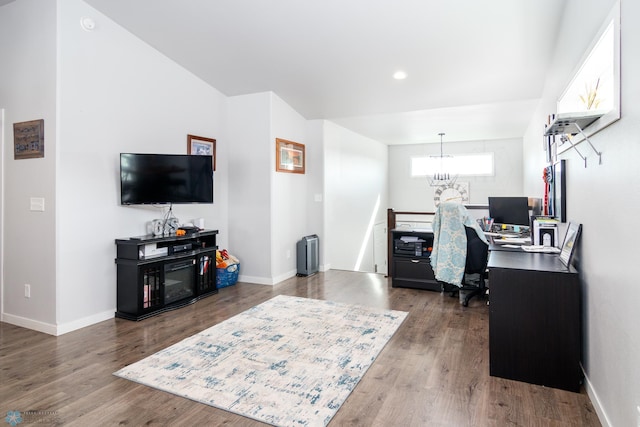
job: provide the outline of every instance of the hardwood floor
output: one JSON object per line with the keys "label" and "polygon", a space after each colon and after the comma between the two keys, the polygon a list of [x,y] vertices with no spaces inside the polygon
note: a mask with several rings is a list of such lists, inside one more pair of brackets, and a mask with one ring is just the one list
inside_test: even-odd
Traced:
{"label": "hardwood floor", "polygon": [[306,278],[295,277],[273,287],[239,283],[192,305],[138,322],[113,319],[58,337],[51,336],[0,322],[0,413],[3,418],[8,411],[36,411],[24,414],[24,426],[30,422],[50,425],[81,426],[140,425],[175,426],[257,426],[265,424],[112,376],[115,371],[279,294],[290,295],[408,311],[409,315],[331,422],[331,426],[600,426],[599,421],[586,393],[573,393],[489,376],[488,331],[488,307],[484,301],[473,298],[466,308],[448,294],[390,287],[390,280],[380,275],[332,270]]}

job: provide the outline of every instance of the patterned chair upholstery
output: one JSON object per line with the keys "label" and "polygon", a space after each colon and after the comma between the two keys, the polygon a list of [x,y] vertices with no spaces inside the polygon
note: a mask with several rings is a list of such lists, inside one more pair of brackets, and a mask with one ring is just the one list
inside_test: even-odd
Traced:
{"label": "patterned chair upholstery", "polygon": [[453,295],[459,294],[461,303],[466,307],[473,296],[485,294],[486,282],[486,269],[488,257],[488,242],[483,232],[477,223],[469,214],[466,208],[458,202],[446,202],[439,205],[433,221],[434,241],[430,261],[437,280],[443,283],[443,289]]}

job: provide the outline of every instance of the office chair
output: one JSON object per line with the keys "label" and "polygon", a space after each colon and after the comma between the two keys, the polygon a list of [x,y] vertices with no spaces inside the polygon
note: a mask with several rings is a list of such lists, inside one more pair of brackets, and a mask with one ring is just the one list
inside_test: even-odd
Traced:
{"label": "office chair", "polygon": [[446,202],[439,205],[433,220],[434,242],[430,259],[436,280],[442,283],[443,291],[448,292],[453,296],[459,294],[461,304],[466,307],[473,296],[484,296],[486,289],[486,270],[488,258],[488,243],[484,234],[475,220],[469,216],[467,209],[463,205],[453,202]]}

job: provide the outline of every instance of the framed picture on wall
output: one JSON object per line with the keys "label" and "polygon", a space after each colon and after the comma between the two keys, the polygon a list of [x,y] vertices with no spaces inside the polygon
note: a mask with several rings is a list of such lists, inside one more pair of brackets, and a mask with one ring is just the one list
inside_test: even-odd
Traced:
{"label": "framed picture on wall", "polygon": [[199,136],[188,134],[187,137],[187,154],[192,155],[212,155],[213,169],[215,172],[216,168],[216,140],[211,138],[207,138]]}
{"label": "framed picture on wall", "polygon": [[276,138],[276,172],[283,172],[305,174],[305,146],[302,144],[278,138]]}
{"label": "framed picture on wall", "polygon": [[13,124],[14,132],[14,159],[44,158],[44,120],[42,119],[29,121],[16,123]]}

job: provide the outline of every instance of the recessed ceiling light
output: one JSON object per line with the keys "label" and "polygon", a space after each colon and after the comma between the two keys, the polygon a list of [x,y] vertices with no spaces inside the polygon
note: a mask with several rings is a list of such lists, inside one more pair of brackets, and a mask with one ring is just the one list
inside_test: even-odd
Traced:
{"label": "recessed ceiling light", "polygon": [[398,71],[393,74],[393,78],[397,80],[402,80],[406,78],[407,77],[407,73],[403,71]]}

